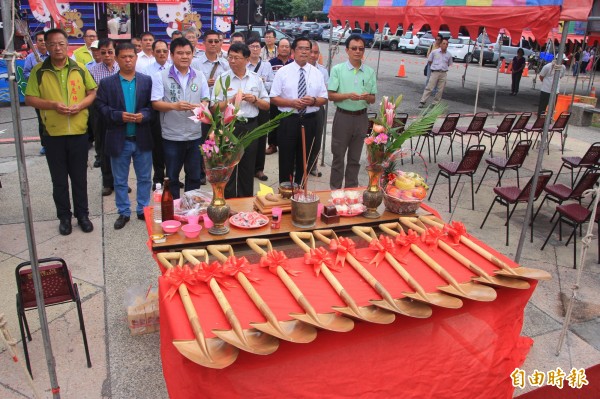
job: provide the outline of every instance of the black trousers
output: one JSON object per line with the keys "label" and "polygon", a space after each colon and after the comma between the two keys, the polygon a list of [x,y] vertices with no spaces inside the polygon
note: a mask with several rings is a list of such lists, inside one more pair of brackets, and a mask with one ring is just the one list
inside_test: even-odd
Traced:
{"label": "black trousers", "polygon": [[311,154],[311,158],[309,159],[308,168],[309,172],[318,166],[318,156],[320,152],[322,144],[322,140],[324,129],[325,122],[326,118],[325,107],[321,106],[317,112],[316,119],[317,117],[317,124],[315,140]]}
{"label": "black trousers", "polygon": [[511,92],[514,93],[518,93],[521,79],[522,75],[522,72],[518,72],[520,73],[512,73],[512,79]]}
{"label": "black trousers", "polygon": [[97,156],[99,156],[103,187],[108,188],[114,188],[114,180],[113,178],[110,157],[104,154],[106,134],[106,127],[100,114],[92,107],[90,107],[89,121],[91,119],[91,125],[94,132],[95,140],[95,149]]}
{"label": "black trousers", "polygon": [[44,137],[45,139],[44,132],[44,128],[43,123],[41,117],[40,111],[37,109],[35,109],[36,114],[38,123],[38,133],[40,138],[41,146],[43,147],[45,146]]}
{"label": "black trousers", "polygon": [[[267,136],[263,136],[257,140],[257,146],[255,168],[255,173],[264,171],[265,161],[265,153],[267,140]],[[257,119],[257,125],[259,126],[269,121],[270,117],[270,112],[266,111],[260,110]]]}
{"label": "black trousers", "polygon": [[550,93],[542,91],[540,91],[539,103],[538,108],[538,115],[546,111],[547,106],[549,105]]}
{"label": "black trousers", "polygon": [[[235,198],[250,197],[254,195],[254,170],[258,145],[257,141],[255,141],[245,149],[244,154],[238,164],[235,168],[229,181],[228,181],[224,192],[225,198]],[[255,119],[245,123],[237,122],[234,134],[237,136],[252,130],[257,127],[257,120]]]}
{"label": "black trousers", "polygon": [[165,176],[165,163],[163,147],[162,135],[162,131],[161,127],[158,113],[155,113],[151,122],[151,130],[153,141],[152,158],[153,156],[153,172],[154,170],[153,181],[155,183],[163,183]]}
{"label": "black trousers", "polygon": [[[279,126],[277,129],[275,129],[268,134],[268,139],[267,141],[269,145],[272,145],[277,146],[278,144],[278,132],[280,128]],[[270,118],[273,119],[278,115],[281,113],[278,108],[278,107],[272,104],[271,103],[270,110]]]}
{"label": "black trousers", "polygon": [[[279,161],[279,183],[289,181],[291,175],[295,183],[301,184],[303,176],[303,153],[301,127],[304,126],[306,137],[306,147],[307,161],[310,165],[310,158],[315,159],[317,151],[314,144],[317,128],[317,122],[316,113],[310,113],[302,117],[297,114],[293,114],[282,120],[279,126],[278,131]],[[312,145],[313,148],[310,154],[309,151]]]}
{"label": "black trousers", "polygon": [[53,188],[53,197],[57,211],[57,218],[62,219],[69,219],[73,216],[69,196],[69,178],[71,183],[74,216],[78,218],[89,215],[87,188],[88,136],[85,132],[84,134],[63,136],[45,136],[46,158],[50,172]]}

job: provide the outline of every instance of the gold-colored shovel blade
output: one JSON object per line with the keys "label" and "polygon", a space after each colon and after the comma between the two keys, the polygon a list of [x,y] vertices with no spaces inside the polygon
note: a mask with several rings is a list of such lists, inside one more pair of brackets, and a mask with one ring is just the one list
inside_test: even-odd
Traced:
{"label": "gold-colored shovel blade", "polygon": [[211,331],[224,341],[240,349],[254,354],[263,355],[267,355],[277,351],[279,344],[279,340],[271,335],[263,333],[264,332],[254,329],[248,329],[242,330],[244,335],[243,340],[232,330],[215,330],[217,329]]}
{"label": "gold-colored shovel blade", "polygon": [[488,286],[479,284],[472,282],[465,283],[459,283],[457,287],[453,285],[442,286],[436,287],[441,291],[445,292],[451,295],[457,296],[468,299],[479,301],[490,302],[496,299],[497,295],[496,291],[492,288]]}
{"label": "gold-colored shovel blade", "polygon": [[297,343],[309,343],[315,340],[317,336],[317,331],[313,326],[303,323],[298,320],[289,320],[287,321],[279,321],[278,324],[280,328],[278,329],[272,324],[268,322],[259,323],[255,322],[249,323],[252,327],[265,333],[286,341]]}
{"label": "gold-colored shovel blade", "polygon": [[480,283],[494,286],[515,289],[526,289],[530,288],[530,284],[526,281],[518,278],[509,278],[499,275],[494,276],[482,277],[476,277],[472,280]]}
{"label": "gold-colored shovel blade", "polygon": [[393,304],[391,304],[387,301],[383,299],[381,300],[369,300],[373,305],[389,310],[402,315],[418,318],[429,318],[432,314],[432,309],[426,304],[422,302],[413,301],[408,298],[395,298]]}
{"label": "gold-colored shovel blade", "polygon": [[359,313],[355,312],[352,308],[348,307],[340,307],[334,306],[333,309],[339,312],[354,318],[377,324],[389,324],[393,323],[395,319],[395,315],[381,308],[374,306],[362,306],[358,307]]}
{"label": "gold-colored shovel blade", "polygon": [[318,313],[315,318],[305,313],[290,313],[289,315],[294,318],[301,321],[326,330],[337,332],[346,332],[351,331],[354,327],[354,322],[350,319],[339,316],[334,313]]}
{"label": "gold-colored shovel blade", "polygon": [[219,339],[209,338],[205,340],[208,349],[209,357],[205,356],[196,340],[173,340],[173,344],[180,353],[185,357],[195,363],[205,367],[217,369],[222,369],[229,366],[236,360],[239,353],[238,348],[230,345]]}
{"label": "gold-colored shovel blade", "polygon": [[524,278],[536,280],[552,280],[552,275],[544,270],[528,268],[524,267],[511,268],[516,273],[512,273],[506,270],[499,270],[495,272],[496,275],[513,278]]}
{"label": "gold-colored shovel blade", "polygon": [[453,309],[457,309],[463,307],[463,302],[458,298],[454,296],[449,295],[442,293],[427,293],[426,297],[419,294],[415,292],[413,293],[407,293],[406,291],[403,295],[414,300],[441,307]]}

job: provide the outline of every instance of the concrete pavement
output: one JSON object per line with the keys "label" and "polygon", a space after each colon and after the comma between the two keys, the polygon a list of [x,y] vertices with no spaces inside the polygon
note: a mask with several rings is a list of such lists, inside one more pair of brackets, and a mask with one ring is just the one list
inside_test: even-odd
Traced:
{"label": "concrete pavement", "polygon": [[[85,368],[85,358],[74,305],[63,305],[47,309],[62,398],[167,398],[161,368],[158,333],[135,337],[129,336],[123,303],[128,289],[157,282],[158,269],[147,248],[145,224],[133,218],[123,230],[115,231],[112,226],[117,216],[113,196],[101,197],[100,169],[88,168],[88,178],[91,218],[95,226],[94,233],[85,234],[75,225],[69,237],[60,236],[51,193],[51,186],[45,158],[38,154],[39,142],[25,143],[28,173],[38,257],[60,256],[66,259],[80,288],[93,365],[91,369]],[[561,353],[557,358],[554,354],[567,300],[577,273],[572,268],[572,243],[567,247],[560,243],[556,231],[543,252],[540,248],[551,227],[549,220],[554,208],[551,204],[543,207],[536,221],[533,244],[526,240],[521,265],[547,270],[553,275],[553,280],[540,283],[526,309],[523,334],[532,337],[535,342],[523,367],[524,371],[584,368],[600,363],[600,269],[597,263],[597,242],[593,240],[583,274],[583,280],[571,327]],[[19,339],[15,302],[14,267],[29,258],[25,236],[14,144],[0,145],[0,178],[2,182],[0,224],[0,311],[5,314],[14,338]],[[462,180],[452,201],[452,213],[448,212],[447,181],[441,179],[430,202],[446,220],[464,221],[468,231],[510,257],[514,258],[525,207],[519,207],[511,220],[510,246],[504,246],[504,209],[496,204],[483,230],[479,226],[493,198],[494,175],[488,173],[475,200],[475,210],[471,210],[471,189],[469,180]],[[383,51],[379,87],[382,94],[404,94],[403,111],[415,116],[424,80],[420,58]],[[6,351],[0,352],[0,398],[32,397],[19,369],[13,365]],[[28,312],[33,335],[30,350],[36,386],[47,397],[51,397],[36,312]],[[450,112],[471,113],[474,99],[473,81],[462,89],[460,68],[451,72],[446,94]],[[523,78],[521,94],[516,98],[502,92],[497,99],[497,110],[517,112],[535,109],[539,93],[528,86],[530,82]],[[564,156],[582,155],[592,142],[597,141],[598,128],[570,127]],[[550,156],[545,155],[543,167],[557,172],[561,163],[557,136],[551,144]],[[37,136],[37,127],[33,110],[23,106],[22,113],[25,136]],[[326,150],[323,177],[311,179],[313,189],[328,189],[329,167],[332,158]],[[482,89],[480,102],[482,111],[490,111],[493,95],[488,78]],[[533,175],[537,150],[530,154],[521,172],[522,185]],[[277,155],[267,156],[266,173],[269,177],[268,184],[275,186],[277,171]],[[0,129],[8,128],[5,138],[10,136],[12,130],[10,108],[0,108]],[[409,79],[394,78],[399,58],[412,59],[407,65]],[[425,174],[422,161],[408,162],[404,169]],[[438,161],[449,161],[447,142],[441,148]],[[502,185],[516,184],[515,175],[507,171]],[[432,162],[428,167],[430,184],[439,170]],[[484,68],[481,73],[492,78],[491,68]],[[484,170],[481,166],[474,180],[478,183]],[[369,64],[375,66],[375,51],[368,58]],[[502,118],[498,116],[487,124],[496,126]],[[367,174],[361,171],[361,184],[367,184]],[[134,190],[130,198],[135,198],[135,182],[132,178],[129,184]],[[500,141],[495,148],[496,155],[502,152]],[[567,183],[569,179],[566,174],[558,180]],[[334,116],[330,109],[329,124]]]}

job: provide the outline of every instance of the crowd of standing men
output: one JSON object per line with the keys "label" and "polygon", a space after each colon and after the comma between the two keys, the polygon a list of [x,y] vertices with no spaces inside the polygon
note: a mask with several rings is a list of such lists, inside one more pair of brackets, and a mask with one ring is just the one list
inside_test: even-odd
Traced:
{"label": "crowd of standing men", "polygon": [[[224,191],[227,198],[253,196],[254,177],[265,182],[264,166],[266,154],[279,153],[278,182],[292,181],[303,185],[303,149],[307,154],[311,175],[322,176],[316,165],[325,121],[324,105],[331,99],[337,107],[333,124],[331,152],[333,159],[330,187],[334,189],[358,186],[359,163],[368,122],[367,106],[375,102],[377,86],[374,70],[363,63],[366,42],[359,35],[351,35],[346,42],[347,61],[333,67],[330,77],[318,60],[320,55],[317,43],[301,37],[291,42],[283,38],[276,46],[274,32],[266,30],[263,48],[259,37],[233,34],[228,52],[222,51],[223,35],[211,30],[203,32],[204,52],[198,49],[199,32],[193,27],[183,32],[174,32],[170,43],[155,39],[153,33],[147,32],[129,42],[116,45],[112,39],[98,40],[95,30],[87,29],[84,35],[85,44],[68,57],[68,35],[59,28],[35,34],[36,48],[26,62],[26,103],[37,110],[43,148],[51,175],[60,233],[66,236],[72,232],[71,220],[74,215],[82,231],[90,232],[94,229],[89,217],[87,190],[87,161],[91,138],[95,140],[96,158],[94,166],[101,169],[104,197],[114,192],[118,216],[113,228],[121,230],[129,221],[132,213],[128,185],[130,165],[134,166],[137,188],[135,211],[138,219],[144,220],[143,208],[150,203],[151,190],[167,176],[170,180],[169,189],[176,200],[182,187],[186,191],[200,188],[207,181],[199,147],[210,132],[210,125],[194,123],[190,118],[193,109],[202,104],[223,110],[233,99],[222,90],[212,90],[230,77],[230,92],[243,91],[241,109],[247,121],[238,121],[234,134],[239,135],[251,130],[282,112],[292,112],[269,137],[258,140],[248,148]],[[302,148],[302,126],[306,136],[306,148]],[[179,182],[182,169],[185,175],[184,182]],[[73,203],[71,212],[69,180]]]}

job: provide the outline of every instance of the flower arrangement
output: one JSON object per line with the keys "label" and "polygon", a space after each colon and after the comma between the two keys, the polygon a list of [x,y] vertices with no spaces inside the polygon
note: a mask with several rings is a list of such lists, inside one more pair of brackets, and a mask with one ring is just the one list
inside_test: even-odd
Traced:
{"label": "flower arrangement", "polygon": [[445,110],[445,106],[438,104],[422,112],[416,120],[404,130],[404,124],[396,116],[396,111],[402,102],[403,96],[399,95],[397,98],[384,96],[382,99],[379,116],[372,120],[373,124],[371,131],[364,141],[365,142],[369,165],[382,164],[393,153],[401,147],[405,141],[413,137],[424,134],[432,127],[436,120]]}
{"label": "flower arrangement", "polygon": [[[246,121],[246,117],[240,109],[243,94],[241,89],[235,95],[234,103],[228,103],[226,108],[222,112],[217,105],[212,113],[207,105],[203,104],[193,110],[194,116],[188,117],[196,123],[200,122],[211,125],[210,131],[204,143],[200,147],[207,168],[229,167],[237,164],[241,158],[244,149],[257,139],[267,134],[278,127],[280,120],[288,116],[290,112],[284,112],[260,126],[239,136],[234,135],[235,126],[238,121]],[[220,77],[214,88],[215,100],[222,90],[226,101],[230,83],[229,75],[224,81]]]}

